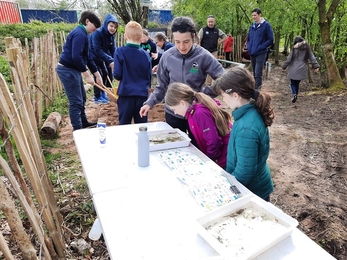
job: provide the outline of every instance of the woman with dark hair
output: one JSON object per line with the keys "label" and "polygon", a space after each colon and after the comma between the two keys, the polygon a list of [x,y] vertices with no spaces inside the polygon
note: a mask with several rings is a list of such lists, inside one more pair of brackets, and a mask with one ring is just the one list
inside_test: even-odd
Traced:
{"label": "woman with dark hair", "polygon": [[197,146],[201,151],[217,164],[221,167],[225,169],[226,165],[227,149],[231,127],[231,116],[227,111],[223,110],[219,101],[215,100],[203,93],[192,90],[188,85],[181,83],[174,83],[169,86],[165,96],[165,102],[175,114],[183,116],[187,119],[190,130],[196,140]]}
{"label": "woman with dark hair", "polygon": [[253,76],[247,69],[238,67],[234,67],[224,72],[220,78],[216,80],[213,87],[215,92],[221,94],[225,103],[231,108],[234,120],[228,146],[226,171],[234,176],[241,183],[251,191],[266,201],[270,201],[270,195],[273,190],[273,183],[271,178],[270,169],[267,163],[270,149],[270,140],[268,127],[272,125],[274,118],[274,112],[271,106],[271,97],[267,94],[256,89]]}
{"label": "woman with dark hair", "polygon": [[288,73],[288,77],[290,80],[290,86],[292,94],[292,100],[291,98],[292,104],[296,102],[299,91],[299,87],[300,81],[307,78],[308,74],[308,61],[310,61],[313,69],[318,72],[320,67],[308,43],[301,36],[297,36],[294,40],[294,45],[292,50],[288,56],[282,67],[283,71],[289,66]]}
{"label": "woman with dark hair", "polygon": [[[155,105],[163,101],[166,92],[169,85],[175,82],[181,82],[186,84],[192,88],[196,92],[212,93],[211,87],[204,87],[207,74],[211,75],[214,80],[222,74],[224,70],[222,66],[209,51],[194,43],[197,36],[195,25],[192,19],[188,17],[176,17],[173,21],[171,27],[175,46],[164,52],[159,62],[157,74],[158,84],[155,88],[153,93],[149,97],[140,110],[140,116],[146,116],[149,110]],[[181,131],[189,133],[193,144],[195,143],[194,137],[190,134],[187,121],[183,116],[177,115],[167,106],[165,106],[165,116],[166,122],[174,128],[179,128]]]}

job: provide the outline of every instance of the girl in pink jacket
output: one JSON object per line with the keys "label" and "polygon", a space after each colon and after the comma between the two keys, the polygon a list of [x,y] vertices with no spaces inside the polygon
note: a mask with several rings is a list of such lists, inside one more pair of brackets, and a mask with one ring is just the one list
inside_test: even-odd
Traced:
{"label": "girl in pink jacket", "polygon": [[220,102],[203,93],[193,91],[188,85],[181,83],[172,83],[168,88],[165,97],[165,102],[167,106],[172,109],[175,114],[183,116],[188,120],[189,128],[195,139],[198,148],[206,155],[220,166],[225,169],[226,165],[227,152],[227,148],[230,135],[231,126],[231,117],[229,113],[221,108]]}

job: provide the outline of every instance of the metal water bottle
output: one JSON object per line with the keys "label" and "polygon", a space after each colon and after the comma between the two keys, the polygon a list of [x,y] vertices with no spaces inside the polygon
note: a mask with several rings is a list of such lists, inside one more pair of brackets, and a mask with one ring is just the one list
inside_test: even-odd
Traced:
{"label": "metal water bottle", "polygon": [[106,123],[104,121],[100,120],[98,120],[97,126],[99,134],[99,139],[100,145],[102,148],[106,146]]}
{"label": "metal water bottle", "polygon": [[139,126],[138,143],[138,166],[142,167],[146,167],[149,166],[149,152],[150,154],[149,147],[149,139],[148,135],[147,128],[146,126],[141,126],[140,128]]}

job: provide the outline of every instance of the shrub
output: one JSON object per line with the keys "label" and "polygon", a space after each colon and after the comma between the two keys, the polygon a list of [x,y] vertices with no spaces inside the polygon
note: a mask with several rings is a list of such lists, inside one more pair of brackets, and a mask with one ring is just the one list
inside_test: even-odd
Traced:
{"label": "shrub", "polygon": [[26,37],[30,43],[34,37],[40,37],[46,34],[50,30],[57,33],[63,31],[67,34],[78,24],[56,23],[44,23],[40,21],[32,21],[31,23],[19,24],[8,24],[0,26],[0,51],[4,53],[6,46],[5,48],[4,38],[9,37],[19,38],[23,45]]}

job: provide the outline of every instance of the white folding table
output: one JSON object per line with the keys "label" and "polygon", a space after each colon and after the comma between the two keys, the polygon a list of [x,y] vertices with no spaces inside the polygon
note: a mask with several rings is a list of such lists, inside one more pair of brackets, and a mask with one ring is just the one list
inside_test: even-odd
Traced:
{"label": "white folding table", "polygon": [[[149,131],[172,129],[167,123],[162,122],[106,127],[106,147],[100,148],[97,129],[86,129],[74,131],[74,139],[93,200],[94,205],[103,230],[103,234],[111,259],[131,260],[142,259],[163,259],[167,260],[172,259],[178,260],[185,259],[223,259],[196,232],[196,219],[204,212],[188,191],[166,164],[162,161],[157,152],[150,152],[150,166],[143,168],[137,166],[137,132],[140,125],[147,125]],[[290,236],[259,255],[256,259],[335,259],[297,228]],[[248,190],[192,145],[190,145],[184,149],[197,155],[207,166],[229,178],[231,182],[236,184],[243,194],[248,194]]]}

